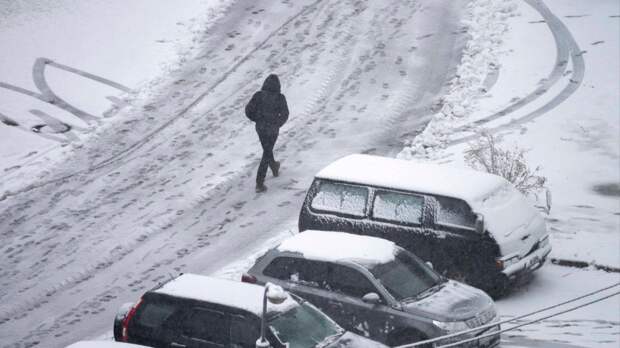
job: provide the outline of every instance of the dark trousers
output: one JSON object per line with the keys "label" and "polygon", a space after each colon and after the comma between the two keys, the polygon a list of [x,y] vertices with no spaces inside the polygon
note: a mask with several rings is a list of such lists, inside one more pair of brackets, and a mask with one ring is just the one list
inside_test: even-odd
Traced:
{"label": "dark trousers", "polygon": [[278,132],[258,132],[259,139],[261,143],[263,149],[263,153],[260,164],[258,170],[256,180],[257,186],[263,185],[266,175],[268,166],[273,171],[274,169],[275,161],[273,153],[273,149],[277,140]]}

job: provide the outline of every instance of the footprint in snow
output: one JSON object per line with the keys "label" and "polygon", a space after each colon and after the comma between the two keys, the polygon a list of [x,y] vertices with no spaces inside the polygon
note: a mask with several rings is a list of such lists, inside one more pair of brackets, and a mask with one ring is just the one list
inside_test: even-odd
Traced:
{"label": "footprint in snow", "polygon": [[432,33],[428,34],[416,37],[417,40],[422,40],[433,36],[434,34],[435,33]]}

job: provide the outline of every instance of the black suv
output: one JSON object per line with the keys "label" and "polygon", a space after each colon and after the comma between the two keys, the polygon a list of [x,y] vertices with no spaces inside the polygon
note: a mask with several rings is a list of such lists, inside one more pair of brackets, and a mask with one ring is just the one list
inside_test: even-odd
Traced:
{"label": "black suv", "polygon": [[[260,335],[260,331],[265,288],[260,286],[198,275],[184,274],[144,294],[136,305],[123,305],[117,315],[114,324],[114,336],[116,341],[135,343],[155,347],[177,347],[208,348],[223,347],[248,348],[255,347]],[[345,331],[328,317],[309,303],[293,295],[284,292],[285,300],[279,304],[269,303],[267,308],[265,337],[270,345],[275,348],[294,347],[306,348],[321,347],[338,347],[343,344],[352,347],[386,347],[380,344]]]}
{"label": "black suv", "polygon": [[[481,288],[494,295],[501,295],[513,282],[529,278],[530,274],[543,265],[552,248],[544,219],[536,208],[506,180],[496,175],[470,170],[369,155],[350,155],[331,163],[317,174],[308,192],[299,216],[299,231],[314,230],[339,231],[388,239],[434,265],[435,270],[450,278]],[[546,205],[550,209],[550,199]]]}

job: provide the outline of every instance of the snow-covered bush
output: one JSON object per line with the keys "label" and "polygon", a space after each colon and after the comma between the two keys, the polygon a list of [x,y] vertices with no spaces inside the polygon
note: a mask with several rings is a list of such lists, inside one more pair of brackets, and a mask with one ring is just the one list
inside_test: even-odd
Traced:
{"label": "snow-covered bush", "polygon": [[478,170],[483,170],[487,172],[501,176],[513,184],[518,190],[524,194],[536,194],[543,189],[547,179],[543,176],[539,175],[540,167],[538,166],[533,169],[527,164],[525,157],[525,150],[516,146],[511,149],[503,149],[498,144],[498,138],[487,132],[482,132],[481,137],[477,140],[469,144],[468,148],[465,152],[465,161],[471,167]]}

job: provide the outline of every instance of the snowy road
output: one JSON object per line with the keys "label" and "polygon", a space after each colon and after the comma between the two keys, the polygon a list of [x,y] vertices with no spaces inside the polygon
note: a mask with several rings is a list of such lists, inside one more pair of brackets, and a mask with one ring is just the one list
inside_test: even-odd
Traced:
{"label": "snowy road", "polygon": [[[0,202],[0,228],[3,245],[0,255],[0,340],[5,347],[41,345],[57,347],[110,329],[115,310],[170,274],[195,271],[210,272],[238,258],[262,240],[293,226],[300,204],[313,174],[329,161],[352,152],[395,153],[402,133],[423,125],[444,84],[455,70],[464,34],[458,26],[462,2],[427,0],[391,3],[343,1],[283,2],[256,1],[251,7],[243,2],[232,2],[225,15],[198,40],[202,50],[167,79],[150,88],[133,106],[49,174],[45,183],[8,196]],[[259,145],[253,130],[241,111],[245,103],[269,71],[280,73],[291,110],[291,121],[284,128],[276,150],[284,169],[281,178],[267,180],[268,194],[257,195],[253,192]]]}
{"label": "snowy road", "polygon": [[[145,86],[120,113],[109,118],[88,141],[66,146],[66,159],[34,183],[19,179],[30,170],[41,170],[33,163],[3,174],[0,193],[0,347],[62,347],[71,342],[111,331],[114,312],[123,303],[133,301],[152,285],[182,271],[237,277],[258,252],[295,230],[300,205],[314,172],[334,159],[356,151],[392,155],[401,150],[402,140],[416,134],[437,110],[437,100],[455,73],[467,34],[461,23],[466,1],[428,0],[390,2],[321,0],[313,1],[227,1],[219,1],[220,11],[212,12],[205,29],[193,38],[194,53],[180,57],[179,67]],[[583,75],[583,53],[559,14],[538,0],[519,3],[538,16],[525,25],[548,29],[553,54],[539,54],[549,65],[539,83],[503,107],[480,115],[489,127],[530,120],[548,112],[581,86]],[[615,299],[504,335],[502,347],[615,347],[620,338],[617,312],[620,300]],[[281,75],[292,118],[282,131],[275,153],[284,164],[281,178],[267,178],[268,193],[261,195],[254,194],[254,175],[260,153],[255,131],[243,114],[243,106],[270,71]],[[501,315],[507,318],[573,297],[620,280],[618,274],[545,265],[530,284],[497,302]],[[128,68],[119,65],[102,76],[134,88],[140,74],[126,76]],[[515,75],[527,80],[518,59],[513,59]],[[58,89],[66,75],[50,75],[51,82]],[[61,57],[57,62],[80,68],[80,62]],[[499,76],[487,76],[489,89]],[[54,18],[72,18],[69,11]],[[31,61],[23,63],[29,73]],[[49,56],[35,51],[34,57]],[[564,17],[581,18],[567,12]],[[612,21],[616,12],[606,14]],[[534,55],[529,46],[525,55]]]}

